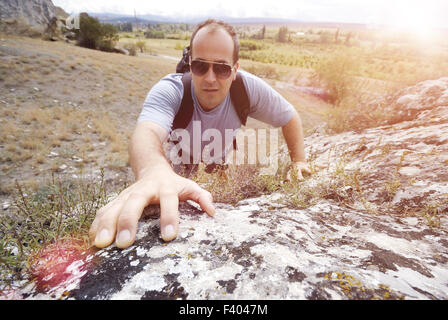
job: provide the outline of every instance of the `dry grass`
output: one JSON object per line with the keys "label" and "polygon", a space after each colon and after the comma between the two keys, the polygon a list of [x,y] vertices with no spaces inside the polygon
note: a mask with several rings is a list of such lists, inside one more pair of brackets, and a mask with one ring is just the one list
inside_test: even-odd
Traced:
{"label": "dry grass", "polygon": [[[60,42],[48,42],[36,39],[2,35],[2,44],[8,47],[7,52],[0,51],[0,114],[2,119],[0,125],[0,169],[3,185],[1,192],[5,197],[9,195],[14,180],[23,181],[40,178],[42,172],[70,173],[71,169],[86,166],[92,170],[102,167],[111,168],[106,174],[115,175],[114,171],[123,172],[128,168],[127,151],[128,138],[134,127],[143,102],[150,87],[163,76],[175,69],[175,62],[168,61],[155,57],[130,57],[81,48],[73,45]],[[69,168],[64,171],[59,169],[64,163]],[[78,157],[81,161],[73,161],[73,156]],[[71,150],[70,154],[64,153],[63,150]],[[58,156],[51,156],[52,152]]]}

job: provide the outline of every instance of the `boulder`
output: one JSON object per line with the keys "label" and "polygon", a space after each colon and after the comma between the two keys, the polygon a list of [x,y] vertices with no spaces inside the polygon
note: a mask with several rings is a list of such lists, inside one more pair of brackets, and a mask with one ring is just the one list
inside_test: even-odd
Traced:
{"label": "boulder", "polygon": [[30,1],[20,0],[5,0],[0,2],[0,20],[9,21],[15,20],[17,21],[21,20],[24,24],[28,25],[37,31],[43,32],[50,22],[52,18],[56,16],[56,10],[51,0],[34,0]]}
{"label": "boulder", "polygon": [[123,54],[125,55],[129,55],[129,51],[126,49],[118,46],[114,46],[112,50],[112,52],[117,53]]}
{"label": "boulder", "polygon": [[[217,212],[214,218],[209,217],[189,203],[183,204],[179,236],[173,242],[165,243],[160,237],[159,218],[147,218],[139,222],[137,239],[134,245],[123,251],[113,246],[102,250],[90,250],[65,268],[63,276],[48,271],[47,278],[41,279],[22,292],[23,298],[34,299],[267,299],[448,299],[447,283],[448,241],[446,232],[434,230],[415,219],[373,215],[362,210],[351,210],[326,201],[321,202],[305,210],[295,210],[283,205],[273,205],[282,195],[274,194],[270,196],[244,200],[236,207],[217,203]],[[64,280],[49,288],[45,286],[53,277]]]}
{"label": "boulder", "polygon": [[58,33],[60,28],[63,24],[65,19],[68,15],[63,9],[54,6],[51,0],[4,0],[0,2],[0,21],[3,22],[2,27],[3,31],[10,33],[16,33],[30,35],[43,35],[48,39],[58,40],[59,36]]}

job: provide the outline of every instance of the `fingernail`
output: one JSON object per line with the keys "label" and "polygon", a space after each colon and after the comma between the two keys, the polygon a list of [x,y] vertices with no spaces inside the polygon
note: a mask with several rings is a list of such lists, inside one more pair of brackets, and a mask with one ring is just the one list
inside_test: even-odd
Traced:
{"label": "fingernail", "polygon": [[120,232],[117,239],[117,244],[122,245],[127,244],[131,238],[130,231],[125,229]]}
{"label": "fingernail", "polygon": [[165,240],[171,240],[175,238],[175,231],[173,226],[172,225],[168,225],[163,229],[162,238]]}
{"label": "fingernail", "polygon": [[108,241],[109,239],[109,231],[106,229],[104,229],[100,231],[100,232],[97,236],[95,240],[95,243],[103,243]]}

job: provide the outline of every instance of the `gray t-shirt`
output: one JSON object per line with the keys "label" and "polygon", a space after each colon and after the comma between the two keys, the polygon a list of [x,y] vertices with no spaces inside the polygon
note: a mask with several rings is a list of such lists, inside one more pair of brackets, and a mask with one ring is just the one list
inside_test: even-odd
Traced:
{"label": "gray t-shirt", "polygon": [[[250,101],[250,112],[248,116],[279,128],[289,122],[293,115],[294,107],[268,84],[258,77],[243,70],[239,70]],[[161,126],[171,133],[174,118],[180,107],[183,95],[182,74],[177,73],[167,75],[151,88],[145,100],[138,122],[149,121]],[[226,129],[232,129],[235,135],[242,124],[233,106],[229,93],[223,102],[211,111],[205,111],[200,105],[194,92],[194,83],[192,82],[191,90],[194,103],[194,108],[192,120],[186,129],[191,138],[200,135],[204,139],[203,132],[220,132],[222,139],[222,153],[213,155],[214,160],[221,159],[232,147],[233,139],[225,139]],[[193,149],[194,142],[190,143],[190,154],[194,154],[193,150],[197,153],[202,151],[206,145],[213,141],[209,133],[207,141],[201,141],[201,150]],[[216,129],[211,131],[208,129]]]}

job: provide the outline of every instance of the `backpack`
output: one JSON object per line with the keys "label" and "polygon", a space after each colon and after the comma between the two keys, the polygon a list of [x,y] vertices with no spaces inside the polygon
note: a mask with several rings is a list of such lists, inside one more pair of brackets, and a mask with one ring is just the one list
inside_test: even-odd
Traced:
{"label": "backpack", "polygon": [[[192,80],[189,63],[190,47],[186,47],[183,51],[183,56],[177,65],[176,69],[176,73],[183,73],[182,80],[184,91],[180,108],[174,119],[172,130],[179,129],[185,129],[192,119],[194,107],[193,106],[193,100],[191,94],[191,80]],[[240,120],[243,125],[246,125],[247,119],[250,112],[250,102],[241,76],[238,72],[236,78],[233,82],[230,89],[230,93],[231,99]]]}

